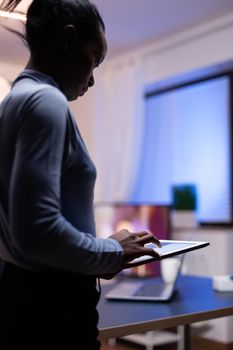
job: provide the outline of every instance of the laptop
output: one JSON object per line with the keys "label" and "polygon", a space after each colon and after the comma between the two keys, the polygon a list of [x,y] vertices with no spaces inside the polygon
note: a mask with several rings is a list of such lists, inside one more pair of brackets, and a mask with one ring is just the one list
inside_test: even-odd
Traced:
{"label": "laptop", "polygon": [[178,279],[181,273],[182,269],[185,253],[177,258],[180,262],[174,282],[168,283],[164,282],[161,276],[150,278],[144,279],[140,278],[123,280],[119,282],[109,291],[105,295],[106,298],[111,300],[130,300],[153,301],[167,301],[171,300],[175,293]]}

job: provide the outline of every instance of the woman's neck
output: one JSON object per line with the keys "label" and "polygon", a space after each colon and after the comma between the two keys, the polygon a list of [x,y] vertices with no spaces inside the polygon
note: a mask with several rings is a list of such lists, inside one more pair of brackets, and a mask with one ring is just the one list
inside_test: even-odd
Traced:
{"label": "woman's neck", "polygon": [[45,61],[41,60],[35,60],[31,55],[25,67],[25,69],[29,69],[38,71],[42,73],[44,73],[48,75],[52,75],[52,69],[50,69],[49,65],[43,62]]}

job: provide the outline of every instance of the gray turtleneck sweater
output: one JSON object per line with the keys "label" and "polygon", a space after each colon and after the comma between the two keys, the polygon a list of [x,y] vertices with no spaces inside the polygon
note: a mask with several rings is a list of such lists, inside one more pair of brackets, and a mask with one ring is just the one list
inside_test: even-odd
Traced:
{"label": "gray turtleneck sweater", "polygon": [[93,196],[96,170],[89,156],[76,124],[70,112],[67,100],[51,77],[33,70],[24,70],[14,82],[10,92],[0,105],[0,201],[9,229],[0,231],[0,256],[3,260],[31,270],[42,270],[46,269],[67,270],[83,274],[92,275],[117,272],[120,266],[123,252],[119,243],[112,239],[106,239],[96,238],[93,204]]}

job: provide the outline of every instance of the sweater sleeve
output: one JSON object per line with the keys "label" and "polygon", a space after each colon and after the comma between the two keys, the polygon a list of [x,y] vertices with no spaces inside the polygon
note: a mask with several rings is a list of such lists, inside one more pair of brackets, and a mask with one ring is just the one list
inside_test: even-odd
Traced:
{"label": "sweater sleeve", "polygon": [[33,94],[23,111],[18,128],[13,167],[10,185],[9,215],[12,241],[16,250],[32,267],[40,268],[63,269],[92,275],[117,272],[120,267],[123,253],[121,245],[113,239],[103,239],[94,237],[89,233],[80,231],[67,221],[61,213],[60,192],[60,181],[67,123],[68,107],[67,102],[61,93],[52,88],[47,88]]}

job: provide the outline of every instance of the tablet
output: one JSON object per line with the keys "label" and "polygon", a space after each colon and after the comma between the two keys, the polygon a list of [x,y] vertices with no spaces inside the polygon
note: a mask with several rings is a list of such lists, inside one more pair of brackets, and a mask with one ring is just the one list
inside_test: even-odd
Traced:
{"label": "tablet", "polygon": [[201,248],[208,246],[211,243],[204,241],[206,242],[200,241],[194,241],[172,240],[160,240],[161,246],[162,247],[158,247],[157,245],[153,243],[149,243],[145,245],[145,246],[153,248],[159,255],[161,257],[158,259],[156,259],[150,256],[146,255],[140,257],[135,259],[128,263],[131,266],[139,266],[139,265],[154,261],[155,260],[159,260],[181,254]]}

